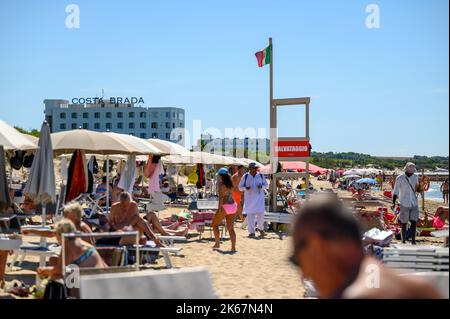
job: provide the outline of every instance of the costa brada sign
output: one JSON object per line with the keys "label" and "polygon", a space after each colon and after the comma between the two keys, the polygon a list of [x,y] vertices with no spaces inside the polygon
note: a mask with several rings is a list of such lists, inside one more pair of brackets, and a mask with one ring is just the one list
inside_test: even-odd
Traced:
{"label": "costa brada sign", "polygon": [[274,155],[280,159],[294,160],[302,158],[306,158],[310,156],[310,144],[309,140],[305,139],[297,138],[279,138],[274,144]]}
{"label": "costa brada sign", "polygon": [[112,97],[106,100],[106,101],[102,98],[94,97],[76,97],[71,100],[72,104],[101,104],[105,102],[108,102],[111,104],[121,103],[128,104],[143,104],[145,103],[143,98],[141,97]]}

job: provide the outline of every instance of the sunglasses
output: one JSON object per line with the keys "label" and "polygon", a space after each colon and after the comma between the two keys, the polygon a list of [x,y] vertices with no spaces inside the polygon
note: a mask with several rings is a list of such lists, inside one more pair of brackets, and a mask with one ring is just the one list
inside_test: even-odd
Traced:
{"label": "sunglasses", "polygon": [[296,266],[300,268],[302,268],[297,256],[298,253],[305,249],[307,245],[307,241],[306,239],[302,239],[294,245],[294,250],[293,254],[289,257],[289,261]]}

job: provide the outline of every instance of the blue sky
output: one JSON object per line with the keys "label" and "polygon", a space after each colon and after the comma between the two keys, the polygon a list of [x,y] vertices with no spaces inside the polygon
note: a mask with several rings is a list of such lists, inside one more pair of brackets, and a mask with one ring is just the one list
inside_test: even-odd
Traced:
{"label": "blue sky", "polygon": [[[313,148],[318,151],[354,151],[380,155],[449,155],[449,80],[448,0],[370,1],[349,0],[295,1],[236,0],[222,1],[191,0],[151,1],[41,1],[1,0],[0,5],[0,35],[2,43],[0,54],[0,119],[27,128],[38,128],[43,118],[43,99],[48,98],[69,98],[83,96],[100,96],[103,87],[106,96],[143,96],[147,106],[183,106],[186,110],[187,129],[192,129],[193,120],[202,120],[202,128],[267,128],[269,124],[268,100],[269,94],[268,67],[258,69],[254,53],[266,46],[268,37],[272,35],[274,43],[274,94],[276,98],[311,96],[311,135]],[[304,131],[301,109],[290,108],[280,112],[280,136],[301,135]],[[380,9],[381,29],[369,29],[365,27],[366,5],[376,2]],[[66,7],[71,2],[80,6],[80,29],[69,29],[65,27]]]}

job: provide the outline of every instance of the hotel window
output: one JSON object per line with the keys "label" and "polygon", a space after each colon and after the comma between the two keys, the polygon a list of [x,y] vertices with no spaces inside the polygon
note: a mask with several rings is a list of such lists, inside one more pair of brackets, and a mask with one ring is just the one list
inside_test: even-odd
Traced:
{"label": "hotel window", "polygon": [[158,133],[152,133],[152,138],[158,138]]}
{"label": "hotel window", "polygon": [[89,117],[89,113],[85,112],[83,114],[83,119],[88,119]]}
{"label": "hotel window", "polygon": [[180,122],[180,127],[183,127],[183,122]]}
{"label": "hotel window", "polygon": [[172,123],[172,127],[174,130],[175,126],[175,123]]}
{"label": "hotel window", "polygon": [[72,123],[71,128],[73,129],[77,129],[77,124],[76,123]]}
{"label": "hotel window", "polygon": [[166,122],[166,126],[164,126],[168,129],[170,129],[170,122]]}
{"label": "hotel window", "polygon": [[117,122],[117,128],[119,129],[123,129],[123,123],[119,122],[118,124]]}
{"label": "hotel window", "polygon": [[60,119],[66,119],[66,113],[60,113]]}
{"label": "hotel window", "polygon": [[158,127],[158,123],[156,122],[152,122],[151,125],[152,130],[153,129],[157,129]]}
{"label": "hotel window", "polygon": [[184,114],[183,113],[179,113],[179,120],[184,120]]}
{"label": "hotel window", "polygon": [[166,118],[170,118],[170,112],[166,112]]}
{"label": "hotel window", "polygon": [[141,132],[140,137],[145,139],[146,137],[146,133],[142,133]]}
{"label": "hotel window", "polygon": [[95,123],[94,125],[94,129],[98,129],[96,130],[100,129],[100,123]]}
{"label": "hotel window", "polygon": [[106,118],[111,118],[112,117],[112,113],[111,112],[107,112],[106,114]]}
{"label": "hotel window", "polygon": [[117,114],[117,118],[123,118],[123,112],[118,112]]}
{"label": "hotel window", "polygon": [[106,123],[106,129],[111,130],[112,128],[112,124],[110,123]]}
{"label": "hotel window", "polygon": [[129,129],[134,129],[135,127],[134,123],[129,123]]}
{"label": "hotel window", "polygon": [[146,112],[140,112],[140,118],[146,118]]}
{"label": "hotel window", "polygon": [[95,112],[94,114],[94,118],[98,119],[99,117],[100,119],[100,113],[99,112]]}
{"label": "hotel window", "polygon": [[61,130],[65,130],[66,128],[66,126],[63,122],[61,125],[60,123],[60,128]]}
{"label": "hotel window", "polygon": [[176,113],[174,111],[172,114],[173,119],[174,118],[176,117]]}
{"label": "hotel window", "polygon": [[129,118],[134,118],[135,117],[135,113],[133,112],[129,112]]}
{"label": "hotel window", "polygon": [[77,113],[72,113],[71,116],[72,119],[76,119],[77,117]]}
{"label": "hotel window", "polygon": [[170,133],[166,133],[165,135],[166,139],[170,139]]}
{"label": "hotel window", "polygon": [[89,127],[88,123],[83,123],[83,129],[89,129]]}
{"label": "hotel window", "polygon": [[146,129],[146,123],[145,122],[141,122],[140,124],[140,128],[142,129]]}

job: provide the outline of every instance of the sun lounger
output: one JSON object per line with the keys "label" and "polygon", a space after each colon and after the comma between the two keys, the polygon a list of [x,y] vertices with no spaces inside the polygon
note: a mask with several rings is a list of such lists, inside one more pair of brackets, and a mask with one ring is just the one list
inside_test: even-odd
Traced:
{"label": "sun lounger", "polygon": [[[140,245],[139,250],[141,254],[147,252],[157,252],[161,253],[164,259],[165,265],[167,269],[173,268],[173,265],[170,257],[170,253],[177,255],[181,252],[182,248],[170,247],[152,247],[148,246]],[[132,245],[134,246],[126,246],[127,251],[130,252],[135,252],[136,250],[136,245]]]}
{"label": "sun lounger", "polygon": [[392,245],[392,247],[384,248],[383,251],[383,263],[388,267],[400,269],[407,271],[449,271],[449,250],[448,248],[432,246],[419,246],[415,247],[400,245]]}
{"label": "sun lounger", "polygon": [[8,232],[10,229],[10,223],[12,219],[16,218],[16,215],[14,214],[10,215],[0,215],[0,231],[2,230],[2,226],[1,225],[3,224],[6,231]]}
{"label": "sun lounger", "polygon": [[42,267],[46,265],[46,261],[51,257],[55,257],[60,254],[61,248],[59,245],[53,244],[47,246],[43,246],[39,243],[28,243],[20,246],[20,249],[16,250],[12,258],[12,260],[8,268],[9,271],[13,270],[13,268],[19,259],[19,266],[22,264],[26,256],[36,256],[40,258],[39,267]]}
{"label": "sun lounger", "polygon": [[83,299],[212,299],[216,298],[208,271],[202,268],[192,268],[194,269],[171,270],[165,270],[157,271],[151,270],[136,272],[106,274],[90,275],[82,275],[80,279],[80,298]]}

